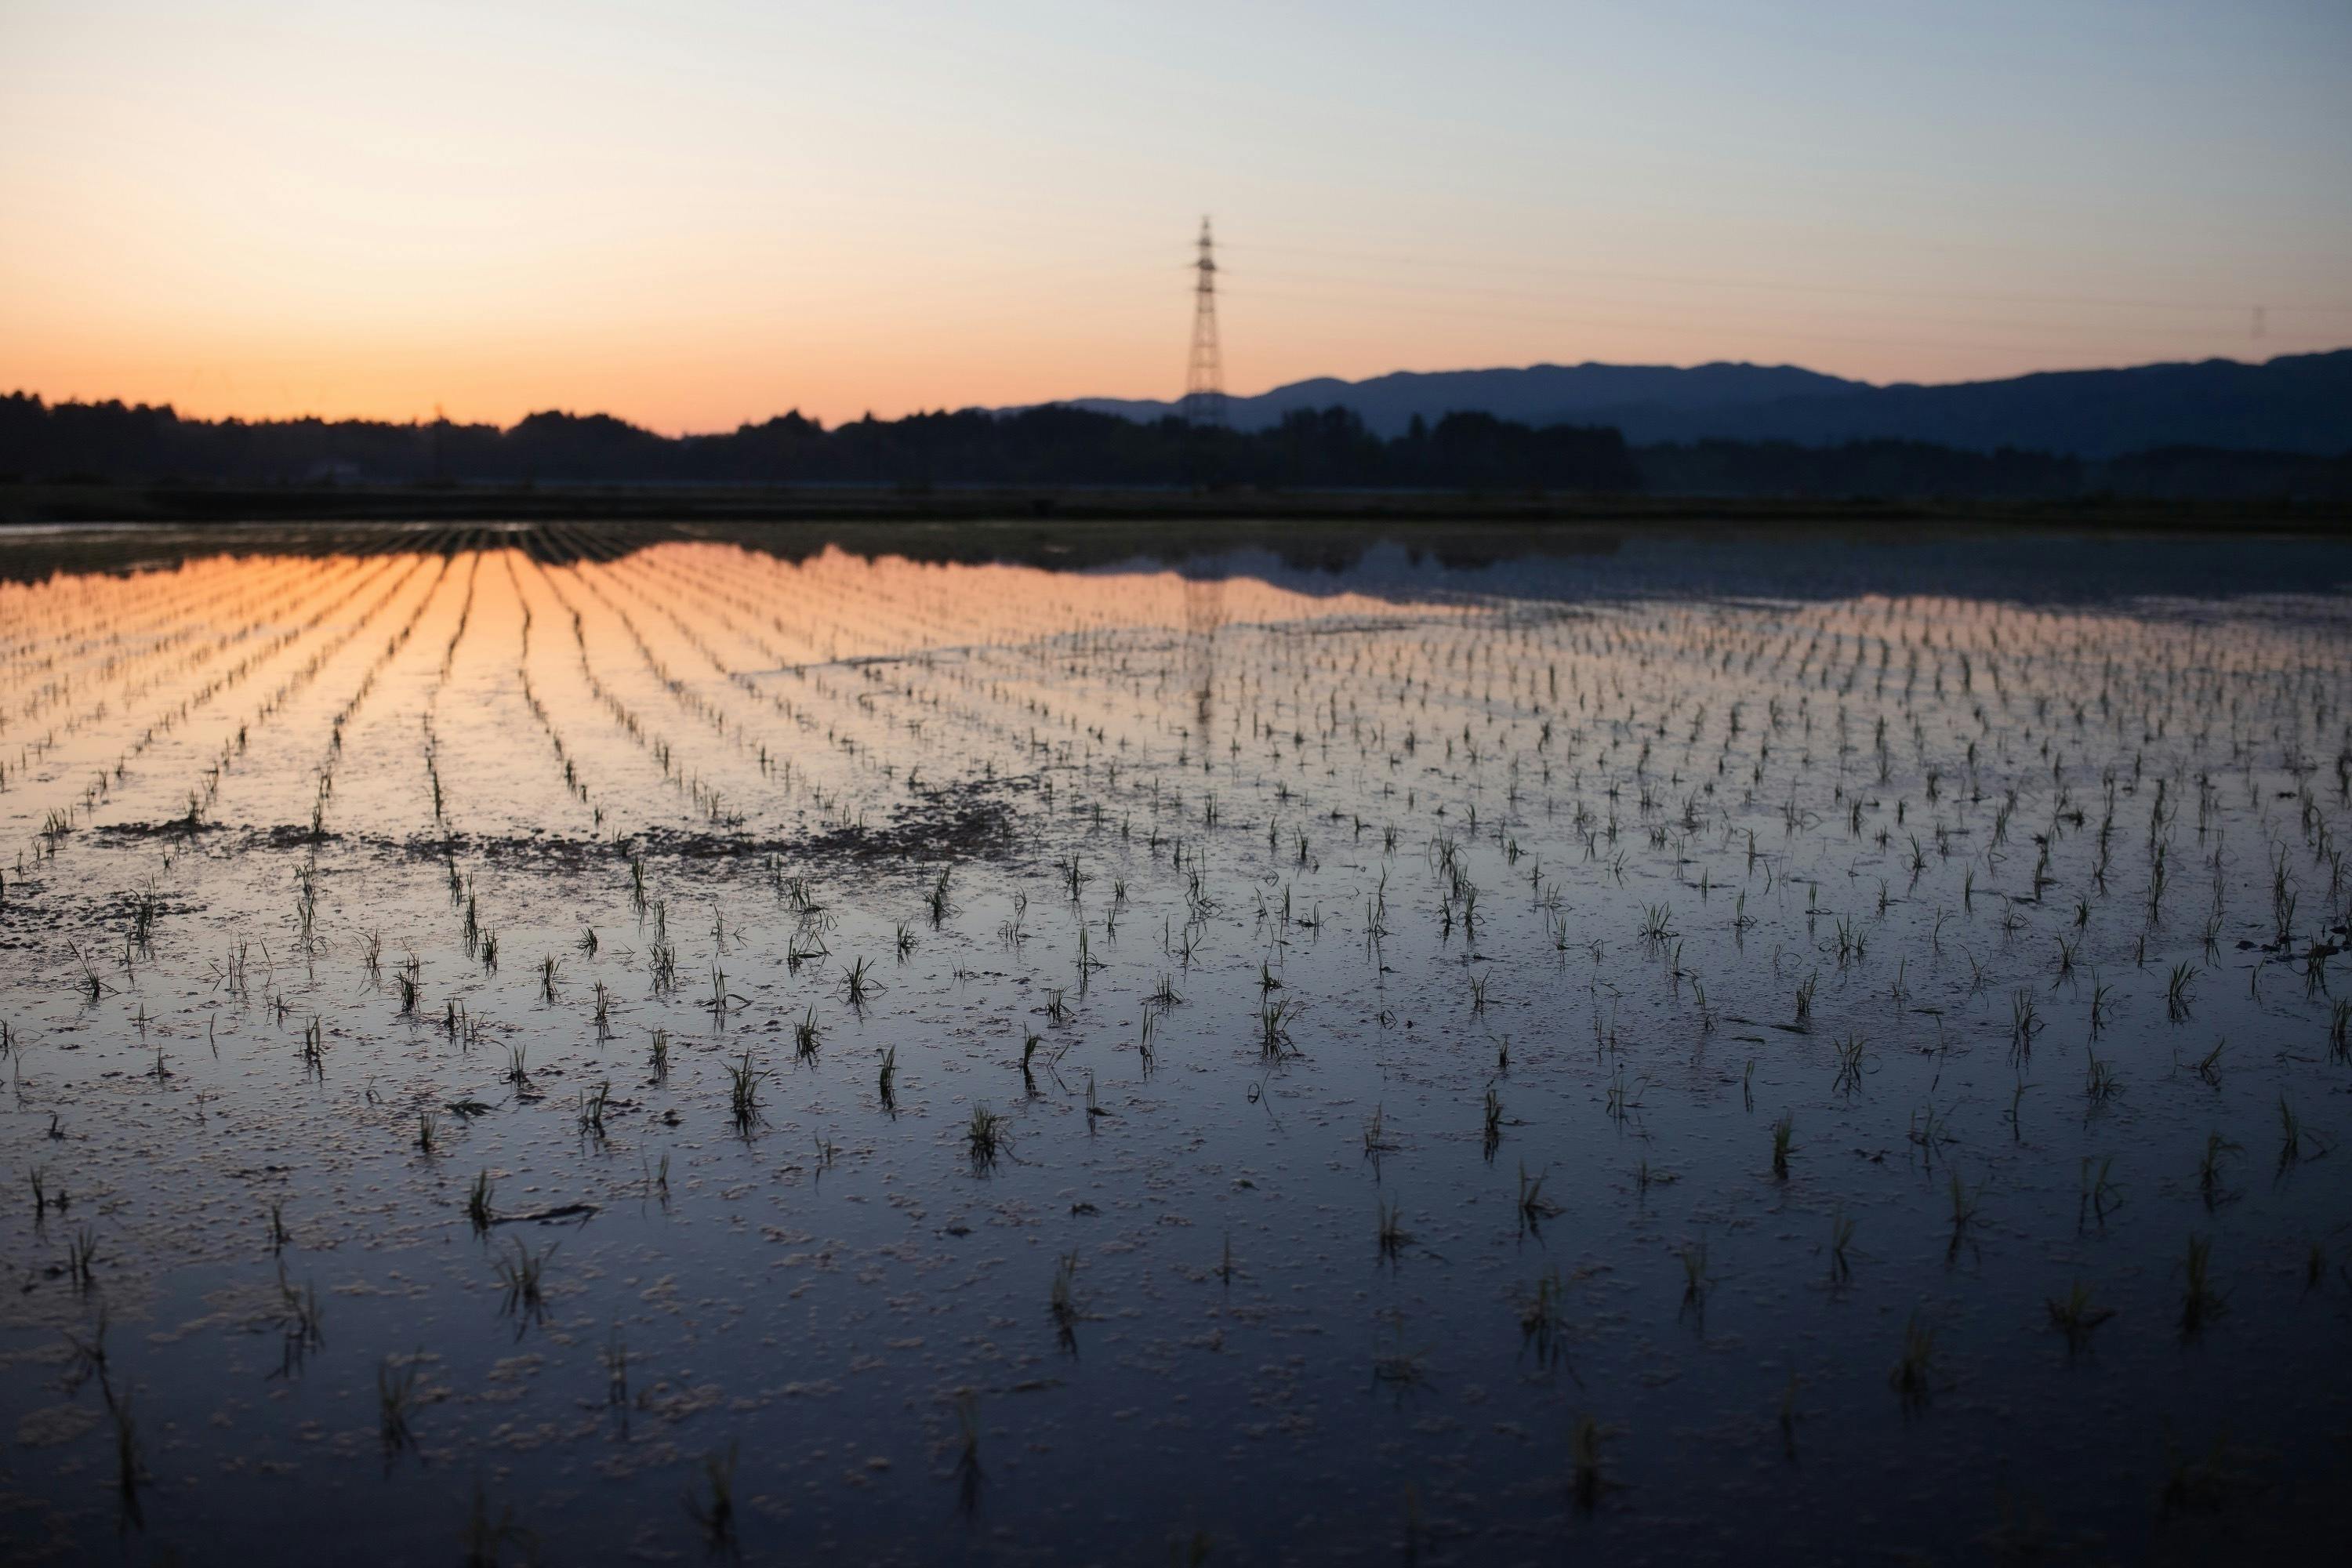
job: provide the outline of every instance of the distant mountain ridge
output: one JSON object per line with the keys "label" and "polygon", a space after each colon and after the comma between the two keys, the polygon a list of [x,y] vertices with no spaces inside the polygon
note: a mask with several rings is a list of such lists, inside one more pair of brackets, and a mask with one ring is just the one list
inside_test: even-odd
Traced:
{"label": "distant mountain ridge", "polygon": [[[1599,363],[1386,374],[1357,382],[1318,377],[1228,400],[1229,418],[1239,430],[1266,429],[1297,410],[1345,406],[1386,438],[1402,434],[1416,416],[1433,423],[1448,412],[1483,412],[1526,424],[1613,425],[1634,445],[1718,438],[1822,446],[1875,439],[1919,441],[1980,452],[2011,447],[2097,459],[2171,445],[2330,456],[2352,450],[2352,348],[2249,363],[2222,359],[2034,374],[1992,381],[1875,385],[1791,366],[1717,363],[1685,368]],[[1069,405],[1148,422],[1176,411],[1174,403],[1088,397]]]}

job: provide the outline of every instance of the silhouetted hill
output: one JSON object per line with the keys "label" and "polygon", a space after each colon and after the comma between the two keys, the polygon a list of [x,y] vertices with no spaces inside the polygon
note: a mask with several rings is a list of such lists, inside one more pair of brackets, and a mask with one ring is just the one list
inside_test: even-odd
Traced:
{"label": "silhouetted hill", "polygon": [[[1375,433],[1389,438],[1404,434],[1416,416],[1430,424],[1452,412],[1478,412],[1525,424],[1616,424],[1612,411],[1635,408],[1693,412],[1869,389],[1867,385],[1795,367],[1717,363],[1690,368],[1588,363],[1429,373],[1398,372],[1353,383],[1326,376],[1286,384],[1257,396],[1228,399],[1230,421],[1237,430],[1266,429],[1297,410],[1348,407]],[[1158,419],[1176,411],[1172,403],[1079,397],[1069,405],[1139,420]]]}
{"label": "silhouetted hill", "polygon": [[1148,424],[1055,405],[1003,416],[978,409],[856,421],[829,429],[794,412],[726,434],[667,437],[604,415],[532,414],[510,427],[444,422],[183,420],[172,408],[108,403],[55,405],[22,393],[0,396],[0,476],[32,480],[173,480],[205,483],[505,483],[1133,486],[1633,491],[1642,481],[1616,430],[1553,424],[1540,428],[1477,413],[1453,416],[1385,441],[1344,410],[1297,410],[1272,428],[1251,432],[1195,430],[1172,418]]}
{"label": "silhouetted hill", "polygon": [[1402,433],[1384,437],[1347,407],[1293,409],[1270,428],[1213,430],[1053,405],[1003,415],[977,409],[825,426],[793,413],[722,434],[667,437],[606,416],[538,412],[512,426],[181,419],[171,407],[67,403],[20,394],[0,396],[0,478],[53,486],[94,481],[194,487],[527,485],[688,486],[847,486],[918,492],[935,487],[1135,488],[1192,491],[1420,491],[1494,496],[1594,493],[1808,499],[1861,498],[2049,500],[2116,494],[2218,500],[2339,500],[2352,494],[2352,457],[2179,443],[2104,459],[2016,445],[1985,448],[1880,437],[1815,443],[1709,437],[1631,446],[1612,426],[1524,423],[1477,411],[1410,419]]}
{"label": "silhouetted hill", "polygon": [[[1596,364],[1386,375],[1355,383],[1322,378],[1228,402],[1236,428],[1262,429],[1298,405],[1349,407],[1379,435],[1402,434],[1413,419],[1474,410],[1535,424],[1562,421],[1616,426],[1635,444],[1719,439],[1825,446],[1870,441],[1915,442],[1983,452],[2009,447],[2097,459],[2169,445],[2326,456],[2352,449],[2352,349],[2249,363],[2221,360],[2038,374],[1972,383],[1873,386],[1791,367],[1719,363],[1687,368]],[[1139,418],[1160,417],[1172,405],[1081,398],[1074,405]]]}

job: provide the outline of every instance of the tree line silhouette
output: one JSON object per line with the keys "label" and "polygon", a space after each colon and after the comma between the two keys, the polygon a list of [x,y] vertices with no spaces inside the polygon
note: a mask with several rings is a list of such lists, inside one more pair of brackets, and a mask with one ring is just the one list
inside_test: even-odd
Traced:
{"label": "tree line silhouette", "polygon": [[1124,487],[1623,493],[1791,497],[1927,497],[2042,500],[2100,493],[2207,498],[2352,496],[2352,455],[2333,458],[2177,447],[2100,462],[2008,448],[1988,453],[1894,439],[1822,446],[1717,440],[1632,447],[1614,427],[1522,424],[1481,413],[1452,413],[1385,440],[1346,408],[1295,412],[1271,428],[1247,432],[1193,426],[1173,418],[1147,423],[1055,405],[1002,414],[972,409],[826,426],[794,412],[722,434],[665,437],[608,416],[537,413],[510,426],[448,422],[186,419],[168,405],[64,402],[17,392],[0,397],[0,479],[211,484],[534,484]]}

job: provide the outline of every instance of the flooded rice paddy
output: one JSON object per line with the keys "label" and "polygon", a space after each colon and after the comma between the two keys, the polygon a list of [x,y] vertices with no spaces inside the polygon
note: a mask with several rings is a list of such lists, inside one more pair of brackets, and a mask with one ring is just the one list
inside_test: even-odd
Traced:
{"label": "flooded rice paddy", "polygon": [[11,1560],[254,1561],[306,1542],[365,1561],[1350,1562],[2196,1560],[2340,1539],[2352,1463],[2352,1170],[2345,841],[2352,823],[2352,551],[2309,542],[1681,541],[1458,561],[1380,545],[1307,566],[1269,554],[1052,568],[677,539],[640,548],[545,530],[136,557],[76,572],[71,537],[0,587],[0,1024],[4,1022],[0,1537]]}

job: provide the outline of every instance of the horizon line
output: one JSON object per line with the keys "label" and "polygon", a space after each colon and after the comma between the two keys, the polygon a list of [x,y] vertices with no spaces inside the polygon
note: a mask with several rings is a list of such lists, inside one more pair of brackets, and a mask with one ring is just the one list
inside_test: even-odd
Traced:
{"label": "horizon line", "polygon": [[[166,414],[185,423],[265,425],[320,424],[424,427],[435,425],[512,430],[532,418],[552,416],[576,419],[604,418],[669,440],[718,437],[797,416],[822,429],[977,412],[1002,416],[1050,407],[1083,408],[1087,405],[1154,405],[1175,413],[1182,397],[1087,394],[1025,403],[917,406],[891,416],[877,416],[870,408],[856,417],[827,423],[822,416],[804,414],[797,403],[784,409],[740,418],[730,428],[667,429],[601,409],[551,405],[524,410],[509,420],[451,418],[436,405],[433,416],[284,414],[280,415],[185,414],[175,402],[131,402],[120,397],[51,396],[37,388],[19,386],[0,394],[0,399],[26,398],[50,408],[119,406]],[[1258,393],[1224,393],[1226,402],[1251,402],[1296,387],[1324,382],[1350,389],[1401,377],[1431,377],[1597,369],[1693,372],[1718,367],[1796,372],[1843,384],[1848,389],[1875,391],[1996,384],[2053,376],[2107,374],[2221,364],[2259,369],[2284,361],[2352,353],[2351,342],[2333,348],[2285,352],[2257,359],[2221,355],[2041,369],[2011,375],[1937,381],[1872,381],[1824,372],[1792,362],[1768,363],[1751,360],[1707,359],[1688,363],[1539,360],[1522,364],[1468,365],[1433,370],[1399,368],[1353,379],[1332,375],[1307,376],[1276,384]]]}

